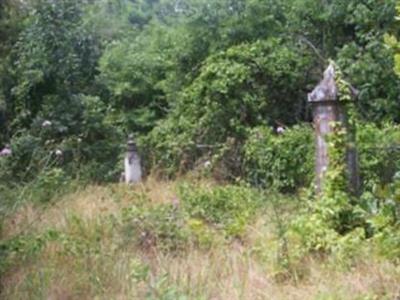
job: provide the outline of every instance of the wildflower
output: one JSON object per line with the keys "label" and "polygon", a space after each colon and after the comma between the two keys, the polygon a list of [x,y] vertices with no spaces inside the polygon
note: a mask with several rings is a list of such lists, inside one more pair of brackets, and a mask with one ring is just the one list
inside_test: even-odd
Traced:
{"label": "wildflower", "polygon": [[52,124],[52,122],[48,120],[45,120],[42,124],[42,128],[46,128],[51,126]]}
{"label": "wildflower", "polygon": [[56,155],[58,156],[62,156],[63,154],[63,152],[59,149],[58,148],[55,152]]}
{"label": "wildflower", "polygon": [[281,126],[279,126],[276,131],[278,134],[283,134],[285,132],[285,128]]}
{"label": "wildflower", "polygon": [[211,162],[210,161],[206,161],[204,164],[204,167],[207,168],[211,167]]}
{"label": "wildflower", "polygon": [[0,157],[7,156],[8,156],[12,155],[12,151],[9,145],[6,145],[5,148],[0,151]]}

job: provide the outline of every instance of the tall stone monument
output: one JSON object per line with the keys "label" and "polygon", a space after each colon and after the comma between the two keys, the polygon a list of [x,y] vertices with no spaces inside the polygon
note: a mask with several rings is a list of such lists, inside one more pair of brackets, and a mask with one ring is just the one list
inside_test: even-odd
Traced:
{"label": "tall stone monument", "polygon": [[142,174],[140,158],[138,153],[136,144],[133,139],[133,135],[130,135],[127,144],[127,150],[124,162],[125,176],[125,182],[128,184],[141,182],[142,178]]}
{"label": "tall stone monument", "polygon": [[[345,103],[339,99],[339,91],[337,83],[335,81],[335,66],[331,63],[324,73],[324,78],[308,96],[308,102],[312,105],[313,111],[313,119],[316,135],[316,184],[317,192],[321,193],[324,183],[324,179],[329,166],[329,155],[327,139],[329,135],[333,133],[333,127],[336,122],[345,128],[349,129],[348,127],[346,107]],[[346,160],[350,192],[357,195],[360,187],[360,181],[359,177],[357,153],[353,136],[349,135],[349,142],[346,151]],[[351,94],[354,100],[357,96],[357,92],[354,88],[349,87]]]}

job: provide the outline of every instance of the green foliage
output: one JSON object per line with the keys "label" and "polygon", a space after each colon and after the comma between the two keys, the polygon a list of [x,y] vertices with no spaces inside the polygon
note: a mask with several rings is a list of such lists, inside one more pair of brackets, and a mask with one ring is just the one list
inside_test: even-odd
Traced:
{"label": "green foliage", "polygon": [[87,167],[85,177],[98,181],[102,181],[117,178],[115,167],[121,141],[120,131],[114,127],[108,116],[108,108],[99,97],[86,95],[91,91],[96,71],[96,62],[99,55],[97,42],[85,26],[83,19],[87,3],[76,1],[62,1],[55,4],[50,0],[36,1],[31,14],[27,20],[25,28],[20,35],[12,53],[15,84],[6,100],[8,116],[13,117],[10,127],[13,137],[11,143],[13,150],[13,157],[6,162],[5,177],[9,180],[18,180],[28,181],[38,173],[52,166],[61,166],[69,173],[76,177],[77,169],[82,164],[98,168],[93,172]]}
{"label": "green foliage", "polygon": [[399,120],[399,102],[393,101],[400,92],[398,80],[393,71],[392,51],[386,48],[382,37],[394,26],[395,6],[396,0],[392,0],[377,2],[373,0],[363,1],[354,0],[346,1],[339,0],[329,1],[297,0],[292,3],[288,13],[290,17],[289,21],[291,33],[308,45],[312,44],[321,56],[326,59],[331,58],[337,61],[354,86],[360,91],[358,106],[364,119],[377,121],[388,120]]}
{"label": "green foliage", "polygon": [[354,242],[355,248],[359,238],[364,239],[366,236],[367,225],[366,220],[367,215],[365,210],[355,202],[349,190],[345,160],[346,156],[346,148],[347,134],[345,130],[339,126],[337,126],[334,133],[329,139],[329,154],[330,160],[321,194],[308,199],[308,208],[293,224],[292,231],[300,242],[302,249],[308,251],[333,252],[338,251],[344,247],[350,247],[354,237],[357,240]]}
{"label": "green foliage", "polygon": [[[113,180],[118,177],[119,170],[116,168],[121,146],[122,135],[118,128],[114,127],[112,121],[108,119],[106,106],[96,97],[78,95],[72,98],[69,113],[62,113],[62,107],[47,104],[42,111],[33,121],[29,130],[22,130],[12,139],[11,146],[13,153],[12,157],[0,158],[0,162],[4,167],[0,172],[0,177],[10,181],[18,179],[23,182],[31,180],[39,173],[53,167],[63,167],[67,173],[77,178],[80,173],[79,167],[85,164],[85,173],[80,178],[98,181]],[[50,102],[57,101],[54,97]]]}
{"label": "green foliage", "polygon": [[223,241],[224,237],[221,238],[218,234],[219,233],[217,228],[213,228],[212,225],[208,224],[206,220],[197,218],[189,218],[187,222],[188,228],[189,228],[192,241],[195,245],[201,249],[209,249],[216,245],[219,241]]}
{"label": "green foliage", "polygon": [[[170,1],[65,1],[41,0],[18,5],[12,1],[2,2],[0,21],[7,25],[0,33],[8,39],[1,50],[0,111],[0,127],[6,132],[0,141],[1,145],[13,137],[20,138],[22,129],[35,138],[38,134],[38,124],[46,119],[52,121],[55,132],[48,132],[55,144],[72,145],[79,154],[79,166],[86,174],[81,176],[99,181],[116,178],[117,171],[110,166],[116,162],[105,163],[107,157],[118,157],[123,133],[136,132],[145,153],[146,166],[161,168],[169,175],[189,170],[209,159],[212,163],[212,173],[229,180],[243,177],[243,148],[249,131],[258,126],[282,124],[289,126],[310,120],[306,105],[306,93],[320,76],[320,65],[326,56],[335,59],[360,92],[359,109],[365,119],[398,121],[399,105],[395,100],[400,91],[398,81],[393,71],[392,51],[382,43],[385,32],[394,31],[395,0],[374,3],[374,1],[342,1],[318,2],[307,0],[297,0],[289,3],[285,0],[244,0],[238,1],[224,0],[213,3],[201,0]],[[104,118],[92,118],[85,113],[88,101],[99,107]],[[285,184],[290,188],[297,184],[290,180]],[[95,170],[101,167],[102,176],[97,176]],[[88,151],[95,151],[91,156],[95,159],[88,159]],[[84,140],[79,146],[74,140]],[[97,148],[91,147],[95,139]],[[90,136],[88,141],[81,135]]]}
{"label": "green foliage", "polygon": [[359,157],[361,175],[365,190],[372,191],[375,185],[387,184],[392,181],[393,177],[398,170],[400,170],[400,153],[399,149],[400,139],[400,130],[398,126],[393,124],[384,124],[381,129],[375,125],[366,123],[367,124],[359,124],[357,130],[357,142]]}
{"label": "green foliage", "polygon": [[4,240],[0,241],[0,275],[7,271],[10,267],[18,263],[26,262],[35,258],[43,249],[48,242],[56,240],[59,236],[59,232],[53,230],[49,230],[41,234],[31,235],[23,235],[12,238],[8,240]]}
{"label": "green foliage", "polygon": [[[394,71],[396,72],[397,76],[400,76],[400,44],[398,41],[397,36],[391,35],[386,35],[385,37],[385,41],[388,46],[395,51],[394,58]],[[396,16],[397,23],[399,20],[400,8],[400,4],[398,0],[397,2],[396,8],[397,12],[397,18]]]}
{"label": "green foliage", "polygon": [[394,182],[386,186],[377,193],[376,199],[376,203],[380,210],[374,210],[370,220],[369,221],[374,231],[373,241],[376,248],[380,255],[382,255],[398,261],[400,260],[400,250],[399,252],[400,242],[399,236],[400,230],[400,173],[396,174]]}
{"label": "green foliage", "polygon": [[59,105],[64,105],[64,109],[68,107],[72,95],[90,89],[90,82],[93,78],[95,71],[95,63],[97,56],[95,41],[91,39],[90,34],[84,27],[82,23],[83,8],[85,4],[80,1],[59,1],[55,6],[52,0],[41,0],[36,3],[32,14],[29,19],[28,25],[21,34],[15,46],[15,60],[14,64],[17,83],[13,89],[14,101],[12,106],[13,112],[22,118],[14,126],[20,127],[29,125],[29,121],[37,115],[42,105],[46,103],[46,98],[58,96]]}
{"label": "green foliage", "polygon": [[310,185],[313,179],[315,150],[313,129],[310,126],[302,125],[285,130],[283,134],[277,134],[267,127],[257,127],[252,130],[244,147],[244,165],[246,177],[253,185],[264,187],[275,187],[281,190],[292,191],[300,187],[305,187]]}
{"label": "green foliage", "polygon": [[396,98],[400,91],[399,90],[398,78],[393,71],[393,61],[391,58],[393,52],[384,45],[382,38],[379,40],[371,39],[367,45],[361,47],[351,43],[345,46],[338,55],[337,61],[353,85],[358,89],[360,93],[358,97],[357,106],[360,113],[364,120],[379,122],[386,121],[398,121],[399,109],[398,102],[391,100]]}
{"label": "green foliage", "polygon": [[185,220],[182,216],[182,212],[171,205],[160,204],[152,207],[146,206],[133,206],[125,210],[123,214],[124,232],[126,232],[126,236],[130,241],[133,237],[136,246],[146,251],[149,251],[153,249],[158,249],[162,251],[183,251],[188,241],[188,232],[186,227]]}
{"label": "green foliage", "polygon": [[338,97],[341,104],[348,114],[348,121],[346,125],[340,122],[335,122],[329,125],[331,128],[331,133],[327,136],[329,164],[324,176],[323,184],[319,193],[310,205],[308,214],[302,217],[296,222],[295,229],[300,235],[307,250],[328,251],[334,251],[341,243],[351,247],[352,236],[356,231],[355,238],[356,241],[365,237],[364,226],[366,228],[365,213],[356,202],[354,190],[349,184],[350,176],[347,163],[347,159],[348,151],[352,151],[354,146],[354,134],[357,118],[355,114],[353,105],[350,85],[343,79],[343,75],[340,69],[336,66],[335,80],[338,85]]}
{"label": "green foliage", "polygon": [[[202,155],[210,155],[207,151],[212,147],[211,156],[216,154],[233,139],[233,145],[240,145],[246,137],[247,129],[266,122],[271,123],[275,120],[287,120],[294,116],[296,107],[293,99],[298,99],[298,91],[301,86],[302,79],[299,75],[304,66],[305,58],[299,56],[295,49],[290,48],[283,44],[282,40],[273,39],[231,47],[227,50],[209,57],[202,66],[198,77],[184,90],[179,94],[173,109],[166,120],[161,122],[150,134],[147,147],[154,152],[154,158],[159,166],[172,172],[178,170],[180,166],[184,169],[190,169]],[[282,105],[286,107],[285,111],[281,110]],[[204,148],[198,145],[210,145]],[[186,162],[181,160],[187,158]]]}
{"label": "green foliage", "polygon": [[179,286],[174,285],[169,282],[169,278],[168,274],[163,274],[158,280],[150,285],[149,291],[147,294],[146,299],[151,300],[186,300],[191,299],[185,293],[181,292]]}
{"label": "green foliage", "polygon": [[[121,170],[121,156],[126,133],[135,132],[145,166],[172,177],[194,169],[202,169],[203,173],[228,181],[244,181],[254,186],[292,192],[311,184],[313,179],[314,147],[312,129],[303,123],[310,120],[310,112],[306,105],[306,95],[320,78],[321,67],[329,56],[342,68],[337,77],[340,100],[350,101],[349,84],[343,81],[344,75],[360,91],[358,103],[347,103],[350,125],[360,122],[357,130],[338,127],[330,139],[330,167],[322,196],[311,204],[308,211],[295,227],[306,249],[355,254],[357,245],[370,237],[376,244],[377,250],[390,257],[398,257],[398,226],[397,183],[392,180],[400,168],[399,133],[400,110],[399,57],[398,26],[395,22],[396,0],[378,1],[250,0],[124,1],[118,0],[96,1],[61,0],[9,1],[0,2],[0,151],[6,143],[11,144],[12,156],[0,158],[1,215],[24,199],[45,203],[67,188],[72,179],[97,182],[116,181]],[[179,251],[189,242],[188,231],[194,235],[197,243],[207,246],[212,243],[214,231],[222,228],[227,236],[241,236],[262,202],[260,194],[243,187],[199,188],[185,185],[180,192],[183,209],[167,205],[151,206],[135,206],[128,210],[122,222],[138,247],[157,247],[166,251]],[[358,200],[348,192],[345,162],[346,148],[355,147],[351,140],[355,135],[357,143],[365,194]],[[71,242],[71,253],[84,253],[85,240]],[[288,127],[283,134],[275,134],[271,128],[276,125]],[[178,291],[165,289],[166,299],[180,296]],[[157,289],[164,290],[162,279]],[[84,226],[77,220],[76,229]]]}
{"label": "green foliage", "polygon": [[110,104],[113,109],[112,115],[116,122],[118,124],[131,132],[146,132],[153,128],[155,121],[161,118],[165,113],[164,108],[166,107],[165,96],[162,92],[162,82],[165,78],[166,69],[169,68],[168,45],[168,37],[164,37],[165,30],[159,29],[148,30],[148,35],[136,37],[135,39],[129,38],[121,41],[110,43],[106,48],[99,62],[99,68],[101,73],[97,80],[101,84],[106,88],[111,97]]}
{"label": "green foliage", "polygon": [[[326,173],[321,193],[309,203],[308,211],[294,222],[292,229],[294,234],[300,240],[301,248],[307,251],[318,251],[332,253],[340,260],[346,261],[349,257],[353,258],[360,254],[360,245],[367,242],[367,238],[371,238],[379,250],[381,255],[391,258],[399,258],[396,250],[398,246],[398,192],[396,183],[385,185],[395,179],[394,173],[398,170],[398,150],[399,132],[397,127],[392,125],[384,129],[378,129],[374,126],[364,125],[358,127],[357,136],[361,165],[361,173],[366,182],[364,193],[359,199],[355,198],[348,185],[348,173],[346,163],[346,153],[353,145],[351,139],[357,119],[349,92],[349,86],[340,78],[342,75],[339,71],[338,76],[340,99],[349,112],[348,130],[341,123],[331,124],[333,131],[328,138],[329,167]],[[384,186],[382,194],[377,187]],[[383,244],[387,251],[382,251]],[[380,172],[386,170],[386,174]],[[377,141],[380,146],[376,147]]]}
{"label": "green foliage", "polygon": [[[15,180],[21,181],[25,178],[33,178],[31,177],[40,170],[36,169],[32,170],[30,162],[35,161],[34,165],[38,166],[42,168],[46,165],[46,158],[48,158],[48,155],[44,155],[44,152],[38,153],[34,150],[37,150],[41,139],[25,133],[20,136],[15,138],[11,146],[13,153],[13,157],[4,157],[0,158],[0,163],[2,167],[0,173],[0,177],[3,183],[11,183]],[[33,172],[32,174],[31,169]]]}
{"label": "green foliage", "polygon": [[257,192],[249,188],[237,186],[215,187],[196,187],[189,185],[182,185],[179,189],[179,196],[182,202],[183,207],[192,218],[197,218],[223,229],[227,236],[235,237],[239,237],[243,234],[247,224],[254,218],[262,204],[262,196]]}

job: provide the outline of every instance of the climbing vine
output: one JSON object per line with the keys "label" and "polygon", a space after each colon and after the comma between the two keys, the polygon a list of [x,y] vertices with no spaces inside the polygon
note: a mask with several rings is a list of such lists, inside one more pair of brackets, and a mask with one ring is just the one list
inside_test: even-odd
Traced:
{"label": "climbing vine", "polygon": [[[354,91],[348,82],[344,80],[344,77],[339,67],[333,63],[335,68],[335,80],[338,90],[338,101],[342,103],[342,108],[346,113],[347,119],[345,124],[341,121],[331,124],[332,132],[327,138],[328,142],[329,166],[326,172],[324,182],[321,193],[316,199],[312,199],[309,206],[310,214],[306,214],[307,217],[301,218],[296,222],[294,227],[300,235],[304,246],[309,250],[323,250],[328,251],[334,249],[347,234],[357,232],[356,241],[365,237],[364,224],[364,214],[361,208],[357,204],[352,188],[348,183],[350,174],[349,173],[346,162],[348,151],[355,150],[355,131],[357,120],[356,110],[353,99],[353,95]],[[357,228],[361,230],[354,230]]]}
{"label": "climbing vine", "polygon": [[332,133],[327,137],[328,141],[329,165],[323,187],[321,197],[323,200],[324,198],[333,199],[344,198],[337,204],[342,207],[347,205],[346,204],[351,197],[350,188],[348,184],[349,175],[346,162],[347,152],[350,151],[350,148],[355,147],[355,130],[357,119],[354,101],[353,90],[350,84],[345,80],[340,68],[333,62],[331,62],[335,69],[335,80],[338,91],[338,100],[346,115],[346,121],[341,120],[332,124]]}
{"label": "climbing vine", "polygon": [[349,131],[353,131],[355,130],[358,117],[357,115],[356,108],[354,100],[354,94],[358,92],[346,81],[340,67],[333,62],[335,69],[335,81],[337,85],[338,91],[338,99],[341,103],[346,112],[347,116],[348,128]]}

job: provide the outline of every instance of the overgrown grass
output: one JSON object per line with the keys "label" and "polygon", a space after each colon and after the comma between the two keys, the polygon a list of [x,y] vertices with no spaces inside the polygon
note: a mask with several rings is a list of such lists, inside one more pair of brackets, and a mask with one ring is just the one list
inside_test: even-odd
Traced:
{"label": "overgrown grass", "polygon": [[394,299],[399,293],[400,267],[377,257],[372,249],[360,245],[362,256],[348,258],[310,254],[301,257],[287,233],[288,223],[298,215],[301,201],[284,197],[275,193],[261,192],[242,186],[217,186],[211,182],[160,182],[150,178],[145,184],[132,187],[123,185],[93,186],[65,195],[43,210],[43,206],[27,203],[22,205],[2,222],[2,241],[0,246],[1,264],[1,299]]}

